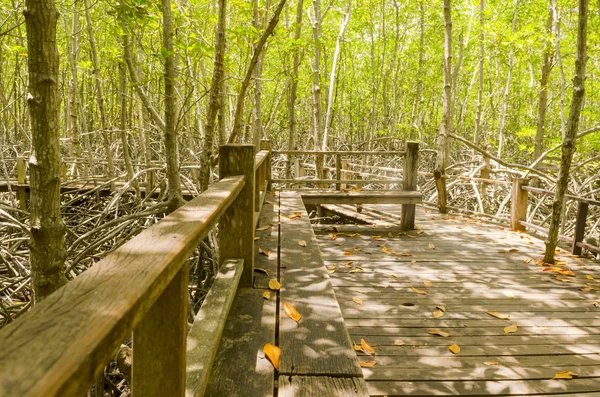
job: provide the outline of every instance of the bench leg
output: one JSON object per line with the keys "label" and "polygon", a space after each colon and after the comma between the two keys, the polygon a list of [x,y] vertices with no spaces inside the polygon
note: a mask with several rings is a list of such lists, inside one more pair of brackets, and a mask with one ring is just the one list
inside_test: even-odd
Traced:
{"label": "bench leg", "polygon": [[401,219],[401,226],[402,230],[413,230],[415,225],[415,220],[416,208],[415,204],[402,204],[401,210],[402,214]]}

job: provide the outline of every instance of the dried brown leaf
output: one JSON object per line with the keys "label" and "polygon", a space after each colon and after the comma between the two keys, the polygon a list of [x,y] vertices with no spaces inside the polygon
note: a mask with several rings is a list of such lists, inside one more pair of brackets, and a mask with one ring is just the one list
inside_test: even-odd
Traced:
{"label": "dried brown leaf", "polygon": [[279,290],[281,286],[279,282],[275,279],[271,279],[268,283],[268,287],[272,290],[277,291]]}
{"label": "dried brown leaf", "polygon": [[298,243],[298,245],[302,247],[306,247],[307,245],[306,241],[304,240],[299,240]]}
{"label": "dried brown leaf", "polygon": [[363,339],[361,339],[361,345],[364,350],[364,352],[374,355],[376,354],[375,350]]}
{"label": "dried brown leaf", "polygon": [[443,337],[448,337],[452,335],[450,334],[440,330],[435,329],[433,330],[429,330],[428,333],[434,335],[440,336]]}
{"label": "dried brown leaf", "polygon": [[506,320],[510,319],[510,314],[508,315],[503,314],[496,312],[491,311],[487,311],[486,313],[491,316],[502,320]]}
{"label": "dried brown leaf", "polygon": [[361,299],[353,297],[352,300],[356,303],[360,305],[363,305],[363,301]]}
{"label": "dried brown leaf", "polygon": [[370,368],[376,365],[376,361],[372,361],[368,362],[360,361],[359,364],[362,368]]}
{"label": "dried brown leaf", "polygon": [[461,350],[461,349],[455,342],[453,345],[449,346],[449,350],[454,354],[459,354]]}
{"label": "dried brown leaf", "polygon": [[411,287],[411,290],[416,293],[419,294],[423,295],[427,294],[427,291],[416,289],[418,288]]}
{"label": "dried brown leaf", "polygon": [[269,300],[271,296],[271,294],[269,290],[265,290],[263,293],[263,298],[267,300]]}
{"label": "dried brown leaf", "polygon": [[509,326],[504,327],[504,334],[508,334],[517,332],[518,327],[517,324],[518,323],[514,323]]}
{"label": "dried brown leaf", "polygon": [[300,314],[295,307],[286,302],[285,304],[284,302],[284,310],[287,316],[289,317],[298,323],[300,322],[301,316]]}
{"label": "dried brown leaf", "polygon": [[279,370],[279,364],[280,360],[281,352],[280,348],[269,343],[268,343],[264,345],[263,350],[266,356],[275,368],[275,369]]}

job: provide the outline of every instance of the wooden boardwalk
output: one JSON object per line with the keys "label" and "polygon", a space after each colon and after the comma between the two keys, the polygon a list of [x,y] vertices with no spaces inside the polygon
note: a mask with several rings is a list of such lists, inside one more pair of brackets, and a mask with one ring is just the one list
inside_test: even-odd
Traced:
{"label": "wooden boardwalk", "polygon": [[[399,234],[392,224],[398,224],[399,205],[364,205],[362,220],[384,221],[382,226],[352,225],[337,226],[337,232],[329,226],[315,226],[315,232],[350,338],[359,346],[362,338],[376,350],[374,357],[358,351],[360,362],[376,362],[372,368],[362,368],[370,396],[417,395],[600,395],[600,308],[595,307],[600,289],[600,263],[561,254],[557,256],[566,261],[566,266],[550,268],[535,263],[542,258],[543,241],[522,233],[512,232],[507,228],[462,217],[443,216],[433,211],[417,210],[417,231]],[[573,379],[551,379],[560,371],[571,371],[579,375]],[[511,317],[505,320],[491,316],[487,311]],[[505,333],[505,327],[517,324],[516,332]],[[451,335],[443,337],[430,334],[434,329]],[[461,348],[457,355],[448,349],[454,343]],[[441,316],[433,317],[441,307]]]}

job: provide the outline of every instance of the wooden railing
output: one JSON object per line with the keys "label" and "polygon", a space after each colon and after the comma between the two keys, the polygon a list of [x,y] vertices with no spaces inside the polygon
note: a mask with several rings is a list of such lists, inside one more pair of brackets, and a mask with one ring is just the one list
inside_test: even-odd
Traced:
{"label": "wooden railing", "polygon": [[[312,151],[286,150],[272,151],[273,155],[279,155],[286,156],[286,167],[290,168],[292,163],[294,165],[296,178],[279,178],[273,179],[273,183],[284,185],[299,185],[314,184],[320,186],[335,184],[335,190],[341,190],[347,188],[347,184],[359,185],[378,184],[390,185],[391,184],[402,184],[404,180],[400,179],[385,178],[381,179],[350,179],[350,174],[361,174],[350,170],[348,156],[395,156],[407,158],[418,158],[418,144],[415,143],[407,144],[406,150],[402,151]],[[335,157],[335,167],[323,165],[323,169],[334,173],[336,179],[320,179],[316,177],[311,179],[303,178],[304,174],[304,168],[312,168],[316,170],[316,165],[304,164],[299,161],[299,156],[308,156],[320,157],[324,160],[330,156]]]}
{"label": "wooden railing", "polygon": [[[544,234],[548,233],[547,229],[541,226],[527,221],[528,209],[528,200],[529,192],[545,196],[554,197],[555,193],[547,190],[526,185],[524,181],[516,178],[513,182],[513,187],[511,213],[511,228],[518,230],[532,229]],[[575,255],[581,255],[583,249],[600,255],[600,247],[585,243],[584,238],[589,206],[600,206],[600,201],[593,200],[570,195],[565,195],[565,199],[577,202],[577,212],[574,230],[573,237],[563,235],[559,235],[559,239],[566,242],[571,245],[571,253]]]}
{"label": "wooden railing", "polygon": [[[261,186],[268,187],[270,150],[265,149],[255,156],[253,145],[225,145],[220,148],[219,163],[220,180],[206,191],[123,245],[33,308],[21,318],[0,331],[0,397],[83,396],[112,357],[123,340],[133,333],[132,389],[134,396],[200,396],[205,389],[229,308],[238,286],[251,287],[253,281],[254,225],[255,200]],[[218,242],[220,271],[188,335],[187,329],[188,307],[188,258],[217,222],[219,226]]]}

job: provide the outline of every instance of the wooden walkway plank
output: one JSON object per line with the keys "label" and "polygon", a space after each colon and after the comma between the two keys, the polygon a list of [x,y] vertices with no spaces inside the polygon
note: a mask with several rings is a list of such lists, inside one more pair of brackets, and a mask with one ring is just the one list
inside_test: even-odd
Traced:
{"label": "wooden walkway plank", "polygon": [[[557,274],[534,263],[543,255],[543,242],[527,234],[510,231],[504,227],[460,217],[441,216],[418,209],[416,231],[401,233],[383,228],[370,231],[368,225],[319,226],[316,235],[351,339],[358,345],[363,338],[376,350],[375,357],[358,352],[360,360],[377,362],[374,367],[362,369],[372,396],[417,395],[567,395],[600,394],[600,319],[596,315],[600,310],[596,305],[600,288],[600,264],[561,253],[557,256],[567,263],[560,268],[573,271],[575,278]],[[555,373],[566,370],[579,373],[580,377],[569,380],[551,380]],[[365,205],[362,212],[382,207],[397,214],[401,211],[397,206]],[[511,315],[510,320],[501,320],[488,315],[487,310]],[[518,332],[506,335],[503,329],[514,322],[518,324]],[[450,333],[448,338],[431,335],[427,331],[436,329]],[[440,304],[447,310],[443,316],[434,319],[433,313]],[[447,349],[454,342],[462,348],[457,356]],[[399,216],[387,217],[385,221],[397,223]],[[428,294],[417,294],[411,287],[424,291]],[[377,210],[368,214],[376,219]]]}
{"label": "wooden walkway plank", "polygon": [[[266,197],[261,210],[259,220],[255,234],[255,256],[254,288],[268,288],[268,282],[272,279],[277,279],[278,245],[278,194],[267,193]],[[257,271],[256,268],[267,270],[268,275],[261,271]],[[270,254],[267,255],[259,253],[259,249]]]}
{"label": "wooden walkway plank", "polygon": [[279,381],[280,387],[278,397],[370,397],[366,390],[366,385],[363,378],[340,378],[320,376],[321,377],[307,376],[280,376]]}
{"label": "wooden walkway plank", "polygon": [[262,295],[263,291],[259,289],[241,288],[237,293],[228,317],[213,368],[205,396],[221,397],[226,396],[272,396],[274,388],[274,370],[272,364],[266,359],[262,347],[267,343],[275,344],[276,303],[275,299],[265,300]]}
{"label": "wooden walkway plank", "polygon": [[[281,299],[280,314],[279,344],[282,351],[280,367],[280,374],[293,375],[318,375],[361,376],[362,372],[358,364],[358,360],[352,348],[335,294],[318,248],[317,242],[311,227],[301,199],[298,195],[282,193],[280,197],[281,222],[280,227],[280,261],[282,284],[280,295]],[[296,308],[302,317],[298,324],[286,315],[284,307],[285,302]],[[307,246],[301,246],[298,242],[305,242]]]}

